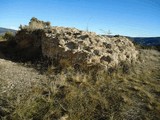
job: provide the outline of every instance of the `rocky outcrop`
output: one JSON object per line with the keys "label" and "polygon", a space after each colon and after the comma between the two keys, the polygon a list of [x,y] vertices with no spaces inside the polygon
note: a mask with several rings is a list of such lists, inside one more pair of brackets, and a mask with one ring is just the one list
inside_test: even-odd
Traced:
{"label": "rocky outcrop", "polygon": [[135,48],[133,44],[128,38],[120,36],[116,37],[109,37],[97,35],[95,34],[97,33],[82,31],[75,28],[54,27],[52,27],[52,28],[52,29],[44,34],[41,41],[42,53],[45,57],[46,56],[51,59],[56,59],[62,67],[66,67],[71,66],[75,67],[76,66],[85,68],[88,66],[99,65],[104,66],[107,68],[113,67],[122,61],[126,61],[131,63],[133,61],[137,59],[137,55],[138,53]]}

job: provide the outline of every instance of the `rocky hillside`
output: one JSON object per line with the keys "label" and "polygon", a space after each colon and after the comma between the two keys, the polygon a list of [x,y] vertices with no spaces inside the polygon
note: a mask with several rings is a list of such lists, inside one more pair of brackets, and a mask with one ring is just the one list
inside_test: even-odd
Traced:
{"label": "rocky hillside", "polygon": [[[16,63],[6,60],[0,59],[0,119],[5,120],[31,120],[29,119],[38,120],[78,120],[83,119],[94,120],[98,120],[101,118],[103,120],[111,120],[109,119],[118,120],[148,120],[160,120],[160,113],[159,115],[160,108],[160,83],[159,85],[160,76],[159,72],[160,68],[160,53],[156,51],[152,50],[140,50],[140,59],[136,63],[133,68],[130,65],[128,74],[121,72],[121,67],[111,74],[105,71],[102,71],[97,68],[98,71],[92,71],[85,72],[75,71],[71,69],[67,69],[67,71],[63,71],[57,74],[51,71],[53,69],[48,68],[45,75],[41,75],[39,72],[32,68],[32,66],[28,67],[28,63],[22,64]],[[50,79],[48,75],[53,76]]]}
{"label": "rocky hillside", "polygon": [[0,120],[160,120],[160,52],[155,50],[135,48],[134,44],[127,38],[121,36],[109,37],[94,34],[96,33],[79,30],[75,28],[51,27],[49,22],[41,21],[35,18],[32,18],[28,25],[19,27],[21,28],[12,39],[0,41],[0,116]]}

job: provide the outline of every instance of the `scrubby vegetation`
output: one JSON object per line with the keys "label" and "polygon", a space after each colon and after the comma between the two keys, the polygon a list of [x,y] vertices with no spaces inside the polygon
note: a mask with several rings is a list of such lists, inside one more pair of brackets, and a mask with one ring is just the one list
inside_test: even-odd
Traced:
{"label": "scrubby vegetation", "polygon": [[19,28],[21,29],[19,30],[26,29],[32,31],[36,29],[40,29],[49,28],[51,27],[51,23],[50,22],[46,22],[36,19],[38,18],[32,17],[30,21],[28,27],[27,25],[23,26],[21,24]]}

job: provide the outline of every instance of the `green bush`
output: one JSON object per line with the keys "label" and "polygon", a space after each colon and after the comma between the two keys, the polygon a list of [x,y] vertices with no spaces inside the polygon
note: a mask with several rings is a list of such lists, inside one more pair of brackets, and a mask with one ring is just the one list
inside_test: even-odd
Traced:
{"label": "green bush", "polygon": [[13,40],[14,35],[13,34],[12,32],[6,32],[3,37],[3,39],[9,40]]}

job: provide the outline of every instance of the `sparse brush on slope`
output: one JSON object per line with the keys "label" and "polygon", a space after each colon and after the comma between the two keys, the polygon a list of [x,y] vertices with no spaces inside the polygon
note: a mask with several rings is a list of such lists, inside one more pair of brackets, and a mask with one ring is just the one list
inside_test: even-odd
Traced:
{"label": "sparse brush on slope", "polygon": [[[36,84],[32,84],[30,88],[26,91],[24,86],[24,92],[21,92],[16,86],[12,88],[12,94],[8,91],[6,91],[0,96],[1,100],[1,110],[0,115],[2,119],[21,120],[31,119],[36,120],[51,120],[55,119],[56,120],[64,118],[70,120],[80,120],[89,119],[87,120],[112,119],[118,120],[121,119],[160,119],[160,115],[159,113],[160,109],[159,92],[160,94],[159,77],[160,79],[159,72],[160,66],[159,62],[160,58],[160,54],[156,51],[145,50],[141,50],[139,60],[142,62],[137,62],[136,64],[131,66],[124,63],[117,67],[115,71],[111,73],[106,73],[108,72],[102,70],[89,72],[87,73],[75,71],[74,69],[70,68],[60,72],[62,73],[54,74],[54,70],[51,75],[51,71],[45,71],[49,76],[48,80],[46,79],[38,80]],[[2,79],[0,85],[4,86],[8,84]],[[130,72],[125,72],[126,65]],[[1,92],[3,91],[3,87],[0,87]]]}

